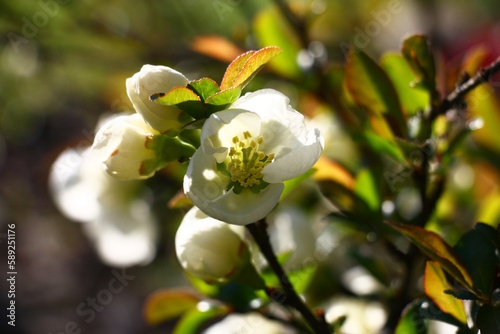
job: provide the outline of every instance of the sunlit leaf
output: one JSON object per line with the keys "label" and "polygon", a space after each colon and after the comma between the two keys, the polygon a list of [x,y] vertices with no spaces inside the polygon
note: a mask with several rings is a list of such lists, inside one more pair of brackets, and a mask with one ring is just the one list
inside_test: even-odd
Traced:
{"label": "sunlit leaf", "polygon": [[343,185],[346,189],[352,189],[354,185],[355,180],[351,173],[346,169],[338,163],[327,158],[321,155],[316,163],[313,167],[316,171],[313,176],[314,179],[319,180],[326,180],[328,179],[334,181],[339,184]]}
{"label": "sunlit leaf", "polygon": [[216,82],[209,78],[203,78],[198,80],[190,81],[188,85],[188,88],[192,90],[204,101],[210,97],[211,96],[219,92],[220,90],[218,85]]}
{"label": "sunlit leaf", "polygon": [[224,75],[220,86],[221,90],[225,90],[232,87],[233,84],[240,74],[246,62],[251,56],[257,52],[252,50],[247,52],[240,55],[231,62],[226,71]]}
{"label": "sunlit leaf", "polygon": [[278,59],[274,59],[269,63],[269,67],[279,74],[288,78],[297,78],[301,76],[302,72],[297,62],[298,55],[301,49],[301,45],[299,39],[281,13],[277,8],[273,7],[260,11],[253,21],[253,28],[256,36],[262,46],[277,46],[284,52]]}
{"label": "sunlit leaf", "polygon": [[211,319],[228,314],[230,312],[228,307],[223,306],[219,306],[205,310],[193,309],[186,313],[177,324],[172,334],[194,334],[198,333],[202,325],[203,325]]}
{"label": "sunlit leaf", "polygon": [[365,202],[372,211],[375,211],[380,208],[381,204],[381,199],[379,191],[380,187],[378,185],[377,181],[381,181],[375,179],[375,175],[368,169],[364,169],[356,175],[356,184],[354,190],[355,194]]}
{"label": "sunlit leaf", "polygon": [[420,227],[392,222],[386,222],[391,226],[408,237],[423,253],[433,260],[438,262],[446,272],[447,272],[459,282],[469,289],[473,290],[473,281],[462,260],[453,248],[449,245],[437,234],[426,230]]}
{"label": "sunlit leaf", "polygon": [[467,323],[467,320],[463,304],[461,301],[444,292],[446,290],[451,289],[451,287],[447,280],[444,272],[438,262],[428,261],[426,264],[425,272],[424,287],[426,293],[443,312],[450,314],[463,324]]}
{"label": "sunlit leaf", "polygon": [[311,169],[305,173],[293,179],[285,181],[284,183],[285,187],[282,193],[280,198],[282,199],[295,189],[303,182],[313,175],[314,175],[316,171],[313,167],[313,169]]}
{"label": "sunlit leaf", "polygon": [[414,35],[403,41],[402,48],[402,54],[410,66],[417,79],[417,83],[418,83],[425,87],[431,92],[435,91],[436,87],[436,80],[435,82],[436,72],[434,58],[427,40],[425,36],[421,35]]}
{"label": "sunlit leaf", "polygon": [[406,166],[407,162],[406,159],[398,144],[394,138],[390,139],[379,136],[374,131],[370,130],[365,130],[364,132],[355,134],[354,138],[362,142],[372,149],[375,154],[385,154],[393,158],[398,162]]}
{"label": "sunlit leaf", "polygon": [[405,308],[394,333],[395,334],[424,334],[428,333],[427,323],[423,317],[420,313],[420,302],[415,302],[410,304]]}
{"label": "sunlit leaf", "polygon": [[240,97],[242,89],[242,85],[227,89],[215,94],[210,97],[205,101],[206,105],[205,105],[209,113],[212,113],[224,109],[234,102]]}
{"label": "sunlit leaf", "polygon": [[207,35],[203,36],[197,36],[191,43],[191,49],[197,52],[221,61],[230,62],[234,59],[239,55],[243,53],[243,51],[230,41],[221,36],[211,35]]}
{"label": "sunlit leaf", "polygon": [[153,102],[163,105],[172,106],[178,107],[196,119],[202,118],[205,114],[205,113],[201,99],[195,92],[186,87],[176,87],[168,92],[164,93],[153,94],[150,98]]}
{"label": "sunlit leaf", "polygon": [[[367,111],[369,116],[374,117],[373,126],[375,121],[381,122],[380,117],[383,117],[387,125],[396,136],[405,138],[407,130],[405,120],[395,88],[387,75],[379,65],[362,51],[357,51],[351,50],[348,56],[346,72],[346,79],[347,87],[354,100],[357,105]],[[383,137],[390,138],[391,136],[381,123],[376,130]]]}
{"label": "sunlit leaf", "polygon": [[[488,298],[491,292],[493,285],[493,281],[495,277],[497,260],[496,253],[496,245],[491,242],[484,234],[475,229],[468,232],[464,235],[462,237],[454,247],[457,253],[463,260],[467,269],[470,274],[476,288],[480,291],[485,298]],[[492,227],[493,233],[492,238],[494,238],[496,232]]]}
{"label": "sunlit leaf", "polygon": [[180,316],[187,311],[197,307],[196,306],[200,300],[200,298],[189,291],[183,290],[160,290],[155,292],[149,296],[144,305],[144,314],[146,322],[151,325],[155,325],[165,321],[167,321]]}
{"label": "sunlit leaf", "polygon": [[430,96],[428,92],[413,86],[410,84],[415,80],[415,76],[405,59],[401,55],[394,53],[387,53],[382,58],[380,62],[382,67],[386,72],[393,83],[400,99],[402,109],[405,111],[408,116],[414,116],[418,110],[425,111],[430,105]]}
{"label": "sunlit leaf", "polygon": [[282,52],[280,48],[270,46],[257,51],[252,56],[248,58],[243,67],[241,71],[235,80],[230,87],[235,87],[240,85],[244,87],[258,72],[263,66],[280,53]]}

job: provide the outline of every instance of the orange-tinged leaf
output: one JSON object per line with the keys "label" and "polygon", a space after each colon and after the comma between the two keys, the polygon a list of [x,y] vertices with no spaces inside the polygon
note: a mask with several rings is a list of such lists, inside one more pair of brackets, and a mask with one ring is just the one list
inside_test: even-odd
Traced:
{"label": "orange-tinged leaf", "polygon": [[248,81],[268,62],[280,53],[282,52],[280,48],[271,46],[259,50],[252,55],[245,63],[241,71],[235,81],[233,82],[232,87],[235,87],[240,85],[245,86]]}
{"label": "orange-tinged leaf", "polygon": [[196,307],[196,306],[200,300],[200,298],[191,292],[184,290],[172,290],[166,289],[164,290],[160,290],[150,295],[145,302],[143,310],[145,319],[148,324],[155,325],[160,323],[180,316],[186,312]]}
{"label": "orange-tinged leaf", "polygon": [[319,180],[332,180],[348,189],[353,189],[355,180],[351,173],[341,165],[323,156],[322,155],[313,167],[316,171],[312,178]]}
{"label": "orange-tinged leaf", "polygon": [[464,324],[468,323],[462,301],[444,292],[446,290],[453,289],[446,279],[445,274],[439,263],[434,261],[427,261],[425,271],[424,287],[426,293],[442,311],[451,315]]}
{"label": "orange-tinged leaf", "polygon": [[417,226],[402,224],[394,222],[385,222],[406,236],[426,255],[433,260],[439,262],[443,269],[446,271],[459,282],[471,290],[473,290],[473,284],[472,279],[463,262],[459,257],[453,248],[449,245],[437,234]]}
{"label": "orange-tinged leaf", "polygon": [[229,63],[239,55],[243,53],[243,51],[233,43],[221,36],[213,35],[197,36],[191,43],[191,49],[199,53],[221,61],[227,62]]}
{"label": "orange-tinged leaf", "polygon": [[256,51],[249,51],[240,55],[232,61],[226,70],[220,86],[221,91],[222,90],[230,89],[242,70],[246,62],[252,55],[256,53]]}

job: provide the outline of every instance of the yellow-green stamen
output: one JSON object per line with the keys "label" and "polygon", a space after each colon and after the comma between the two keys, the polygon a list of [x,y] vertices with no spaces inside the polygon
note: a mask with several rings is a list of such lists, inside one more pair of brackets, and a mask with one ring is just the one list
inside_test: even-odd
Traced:
{"label": "yellow-green stamen", "polygon": [[263,143],[263,137],[258,137],[255,141],[249,131],[245,131],[243,134],[243,141],[236,135],[232,140],[234,146],[230,147],[228,155],[228,170],[230,174],[232,182],[239,183],[243,188],[251,187],[255,185],[260,185],[263,177],[262,171],[265,166],[272,162],[274,158],[274,152],[267,155],[262,151],[259,151],[259,145]]}

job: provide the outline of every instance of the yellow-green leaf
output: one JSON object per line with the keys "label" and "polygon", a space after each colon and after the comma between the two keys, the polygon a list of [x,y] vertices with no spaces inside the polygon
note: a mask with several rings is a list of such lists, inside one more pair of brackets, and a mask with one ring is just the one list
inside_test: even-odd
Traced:
{"label": "yellow-green leaf", "polygon": [[425,36],[421,35],[414,35],[405,40],[402,45],[402,54],[412,69],[417,79],[417,83],[419,83],[424,87],[425,87],[431,92],[435,91],[436,86],[435,75],[436,77],[436,72],[434,60],[429,44]]}
{"label": "yellow-green leaf", "polygon": [[183,290],[160,290],[150,295],[145,302],[144,307],[144,316],[147,323],[151,325],[155,325],[160,323],[180,316],[189,310],[194,309],[200,300],[201,299],[189,291]]}
{"label": "yellow-green leaf", "polygon": [[412,85],[416,78],[409,65],[401,55],[394,53],[386,53],[381,60],[381,65],[392,81],[400,99],[401,106],[408,116],[413,116],[420,110],[425,111],[430,105],[430,95],[428,91],[419,88]]}
{"label": "yellow-green leaf", "polygon": [[425,272],[424,287],[426,293],[442,311],[451,315],[463,324],[467,324],[467,319],[462,301],[444,292],[446,290],[452,289],[452,288],[446,279],[445,273],[438,262],[428,261],[426,264]]}
{"label": "yellow-green leaf", "polygon": [[[405,120],[395,88],[385,72],[378,64],[362,51],[356,51],[352,50],[349,52],[346,73],[346,81],[348,90],[356,104],[367,112],[371,119],[372,124],[377,132],[384,137],[389,138],[386,128],[389,127],[394,135],[406,138],[407,129]],[[384,119],[387,125],[382,124]]]}
{"label": "yellow-green leaf", "polygon": [[256,36],[262,46],[277,46],[283,51],[283,55],[278,59],[270,60],[269,67],[274,71],[287,78],[292,78],[297,79],[302,75],[302,71],[297,62],[297,57],[302,47],[300,41],[295,33],[277,7],[270,7],[269,9],[260,11],[253,21],[253,28]]}

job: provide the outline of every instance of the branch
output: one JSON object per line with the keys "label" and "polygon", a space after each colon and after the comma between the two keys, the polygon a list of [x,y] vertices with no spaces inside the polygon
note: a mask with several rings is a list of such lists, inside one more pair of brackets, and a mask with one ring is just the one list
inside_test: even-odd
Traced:
{"label": "branch", "polygon": [[456,87],[454,91],[449,94],[443,101],[441,108],[437,109],[436,113],[431,116],[431,121],[440,114],[442,114],[455,105],[460,102],[460,101],[465,95],[478,86],[491,80],[500,70],[500,57],[499,57],[488,66],[479,70],[475,75],[465,82]]}
{"label": "branch", "polygon": [[330,332],[328,325],[324,322],[319,320],[304,303],[302,299],[297,294],[283,269],[279,263],[272,249],[266,229],[265,222],[261,220],[257,222],[246,226],[249,231],[252,235],[266,259],[270,267],[277,276],[279,278],[284,294],[278,290],[273,288],[268,288],[266,292],[271,299],[276,301],[293,307],[300,312],[309,325],[316,334],[329,334]]}

